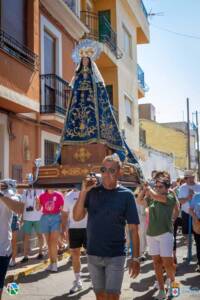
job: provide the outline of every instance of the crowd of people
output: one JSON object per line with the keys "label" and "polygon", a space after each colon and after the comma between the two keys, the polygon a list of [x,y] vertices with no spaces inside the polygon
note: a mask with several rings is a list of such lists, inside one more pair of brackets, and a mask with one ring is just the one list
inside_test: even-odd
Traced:
{"label": "crowd of people", "polygon": [[[8,266],[14,267],[16,263],[17,249],[17,236],[21,226],[24,233],[24,249],[23,258],[19,263],[25,263],[29,261],[29,242],[33,230],[38,238],[39,251],[36,259],[44,259],[44,247],[47,246],[49,259],[47,271],[58,272],[57,260],[59,248],[63,248],[64,242],[69,244],[74,275],[74,281],[69,292],[71,294],[78,292],[84,287],[81,278],[81,263],[80,258],[82,249],[86,249],[88,267],[94,292],[97,300],[119,300],[125,267],[126,257],[130,257],[128,262],[129,274],[134,279],[140,274],[140,262],[148,258],[149,254],[152,258],[156,279],[155,285],[159,291],[155,299],[162,300],[167,299],[167,291],[176,281],[177,249],[176,245],[177,233],[180,227],[189,251],[191,244],[191,236],[194,236],[196,246],[197,262],[196,272],[200,272],[200,184],[195,181],[194,173],[190,170],[185,171],[184,178],[178,179],[172,184],[169,173],[162,171],[152,171],[152,178],[133,191],[117,183],[120,175],[121,161],[117,155],[111,155],[104,158],[100,169],[101,175],[101,184],[94,174],[88,175],[83,181],[81,189],[74,187],[64,193],[50,189],[44,191],[31,189],[26,190],[19,194],[10,189],[9,180],[3,183],[8,186],[5,192],[0,191],[0,299]],[[164,281],[164,272],[166,272],[167,281]]]}

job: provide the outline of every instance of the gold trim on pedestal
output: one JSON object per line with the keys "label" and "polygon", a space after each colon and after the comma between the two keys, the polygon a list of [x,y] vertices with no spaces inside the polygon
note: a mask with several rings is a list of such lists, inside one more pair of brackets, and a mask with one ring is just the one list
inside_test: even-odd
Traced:
{"label": "gold trim on pedestal", "polygon": [[87,160],[91,157],[91,153],[85,148],[83,147],[79,147],[81,148],[77,150],[73,156],[74,159],[83,163],[87,161],[89,161]]}

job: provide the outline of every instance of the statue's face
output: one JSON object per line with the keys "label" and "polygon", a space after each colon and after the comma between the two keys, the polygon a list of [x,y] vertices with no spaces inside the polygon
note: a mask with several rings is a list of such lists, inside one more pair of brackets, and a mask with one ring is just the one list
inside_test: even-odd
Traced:
{"label": "statue's face", "polygon": [[87,57],[83,57],[82,59],[82,63],[84,67],[88,66],[89,64],[89,58]]}

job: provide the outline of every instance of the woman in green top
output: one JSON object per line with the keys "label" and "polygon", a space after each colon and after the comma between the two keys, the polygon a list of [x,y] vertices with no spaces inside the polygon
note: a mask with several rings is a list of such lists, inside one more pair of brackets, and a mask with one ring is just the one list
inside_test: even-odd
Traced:
{"label": "woman in green top", "polygon": [[155,190],[146,185],[142,188],[138,195],[137,202],[139,205],[143,205],[149,208],[149,222],[147,230],[147,241],[149,248],[149,252],[152,257],[157,280],[160,288],[156,299],[162,300],[167,299],[164,287],[163,270],[163,265],[170,280],[172,285],[175,280],[175,269],[173,261],[173,219],[174,215],[178,216],[179,210],[179,204],[175,195],[175,193],[169,190],[170,184],[169,177],[161,177],[156,179],[155,186]]}

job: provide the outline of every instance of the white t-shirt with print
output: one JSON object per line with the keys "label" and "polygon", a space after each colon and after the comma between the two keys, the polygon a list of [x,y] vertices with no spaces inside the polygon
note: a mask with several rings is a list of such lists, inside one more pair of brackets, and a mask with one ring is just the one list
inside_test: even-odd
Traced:
{"label": "white t-shirt with print", "polygon": [[[38,196],[44,191],[40,190],[37,190],[29,189],[24,191],[22,195],[22,202],[25,203],[24,211],[23,216],[23,220],[26,221],[39,221],[41,218],[42,214],[41,210],[36,210],[36,197],[40,197]],[[27,211],[25,210],[29,207],[33,207],[33,211]]]}
{"label": "white t-shirt with print", "polygon": [[[189,194],[190,190],[192,190],[196,193],[199,193],[200,191],[200,183],[196,183],[193,185],[189,185],[185,183],[186,184],[181,185],[178,195],[179,200],[181,198],[186,198]],[[185,212],[185,213],[189,213],[190,203],[189,205],[190,201],[187,201],[187,202],[181,205],[181,210]]]}
{"label": "white t-shirt with print", "polygon": [[64,206],[63,211],[68,212],[69,214],[69,228],[86,228],[87,226],[87,216],[86,214],[85,218],[80,221],[75,221],[73,218],[73,208],[75,204],[78,199],[80,191],[73,191],[73,190],[66,194],[66,195],[64,199]]}

